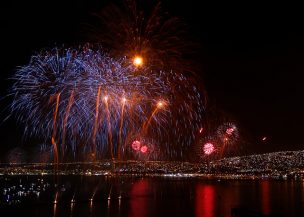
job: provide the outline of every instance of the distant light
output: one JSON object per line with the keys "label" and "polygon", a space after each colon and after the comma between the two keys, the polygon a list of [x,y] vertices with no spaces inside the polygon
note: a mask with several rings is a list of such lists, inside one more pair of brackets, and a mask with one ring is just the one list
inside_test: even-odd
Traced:
{"label": "distant light", "polygon": [[124,103],[128,100],[124,97],[122,99],[123,104]]}
{"label": "distant light", "polygon": [[146,153],[148,151],[148,147],[145,145],[143,146],[142,146],[140,150],[142,153]]}
{"label": "distant light", "polygon": [[137,67],[144,65],[143,64],[143,58],[139,56],[135,56],[133,60],[133,64]]}
{"label": "distant light", "polygon": [[266,141],[267,139],[266,135],[265,137],[262,138],[262,141]]}
{"label": "distant light", "polygon": [[105,100],[107,103],[108,99],[108,96],[105,96],[104,98],[104,102]]}

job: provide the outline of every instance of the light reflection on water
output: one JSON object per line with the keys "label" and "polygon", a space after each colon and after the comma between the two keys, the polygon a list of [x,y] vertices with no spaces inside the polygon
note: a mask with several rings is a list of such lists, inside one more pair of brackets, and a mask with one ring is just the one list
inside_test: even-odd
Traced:
{"label": "light reflection on water", "polygon": [[207,184],[197,184],[196,187],[196,196],[195,209],[195,213],[197,217],[211,217],[215,216],[215,201],[216,197],[215,188],[213,185]]}
{"label": "light reflection on water", "polygon": [[165,216],[228,217],[232,216],[232,207],[245,212],[260,216],[266,215],[291,217],[304,216],[304,182],[289,180],[285,181],[271,180],[217,180],[162,178],[114,177],[86,176],[68,176],[60,177],[56,187],[52,177],[44,177],[44,185],[50,186],[40,193],[38,197],[17,198],[21,203],[8,205],[7,198],[13,201],[14,190],[19,192],[18,185],[27,186],[35,191],[32,186],[38,186],[37,181],[41,182],[41,177],[21,177],[0,178],[0,209],[1,213],[8,212],[13,215],[20,216],[72,217],[85,216],[91,217],[104,216],[121,216],[138,217]]}

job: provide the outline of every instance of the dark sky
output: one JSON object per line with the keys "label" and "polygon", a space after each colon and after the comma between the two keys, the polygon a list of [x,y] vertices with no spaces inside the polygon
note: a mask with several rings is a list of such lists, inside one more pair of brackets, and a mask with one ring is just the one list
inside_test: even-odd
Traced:
{"label": "dark sky", "polygon": [[[205,84],[210,104],[232,117],[239,125],[246,134],[245,141],[250,141],[251,145],[242,147],[256,153],[284,150],[303,150],[304,96],[303,74],[304,70],[304,50],[303,16],[298,5],[280,5],[276,3],[268,3],[220,4],[203,3],[196,0],[181,1],[171,0],[164,0],[163,4],[166,11],[185,20],[193,37],[197,38],[201,45],[200,61],[204,69],[199,73]],[[17,66],[27,64],[31,54],[43,48],[58,45],[76,43],[81,37],[81,27],[88,19],[90,13],[97,11],[109,1],[69,0],[37,1],[37,3],[31,0],[26,2],[19,0],[0,6],[1,47],[0,76],[1,82],[0,93],[2,98],[7,94],[7,90],[11,84],[8,80]],[[0,125],[0,149],[2,153],[20,143],[22,128],[16,126],[14,119],[10,119]],[[0,103],[2,112],[1,119],[9,114],[4,110],[11,98],[3,98]],[[268,136],[267,142],[260,142],[263,136]]]}

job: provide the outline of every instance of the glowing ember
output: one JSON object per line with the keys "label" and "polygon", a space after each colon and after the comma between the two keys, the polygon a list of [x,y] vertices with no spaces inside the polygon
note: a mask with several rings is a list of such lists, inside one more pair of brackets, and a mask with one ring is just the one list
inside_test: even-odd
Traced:
{"label": "glowing ember", "polygon": [[206,155],[209,155],[213,153],[215,149],[213,144],[211,143],[207,143],[205,144],[204,145],[203,150]]}
{"label": "glowing ember", "polygon": [[203,128],[200,128],[199,133],[202,133],[203,132]]}
{"label": "glowing ember", "polygon": [[139,66],[143,65],[143,58],[139,56],[135,56],[137,57],[134,57],[133,62],[134,65],[138,67]]}
{"label": "glowing ember", "polygon": [[141,144],[140,141],[136,140],[132,143],[132,149],[136,151],[139,151],[140,149]]}
{"label": "glowing ember", "polygon": [[142,146],[140,150],[142,153],[146,153],[148,151],[148,147],[145,145],[143,146]]}

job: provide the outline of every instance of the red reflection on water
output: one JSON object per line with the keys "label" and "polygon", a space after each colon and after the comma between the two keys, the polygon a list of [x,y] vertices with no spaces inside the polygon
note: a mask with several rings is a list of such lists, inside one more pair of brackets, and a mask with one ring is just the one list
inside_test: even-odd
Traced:
{"label": "red reflection on water", "polygon": [[141,180],[136,182],[132,185],[132,188],[130,192],[130,198],[131,196],[130,203],[130,215],[128,216],[137,217],[143,217],[148,216],[148,207],[147,200],[145,196],[147,193],[149,189],[149,183],[145,180]]}
{"label": "red reflection on water", "polygon": [[215,191],[214,186],[210,185],[197,185],[196,188],[196,194],[195,211],[196,217],[214,217],[215,211]]}
{"label": "red reflection on water", "polygon": [[270,213],[270,202],[269,185],[269,181],[262,181],[261,184],[262,195],[261,199],[262,207],[262,211],[264,215],[269,215]]}

